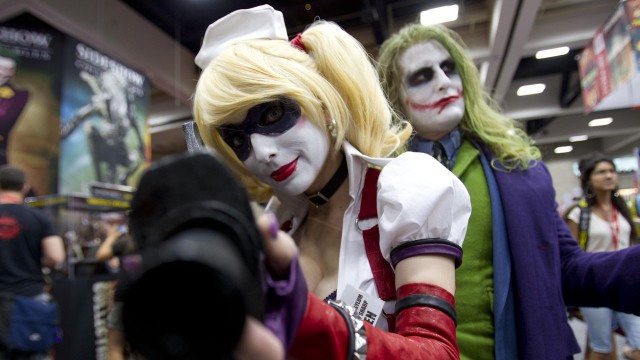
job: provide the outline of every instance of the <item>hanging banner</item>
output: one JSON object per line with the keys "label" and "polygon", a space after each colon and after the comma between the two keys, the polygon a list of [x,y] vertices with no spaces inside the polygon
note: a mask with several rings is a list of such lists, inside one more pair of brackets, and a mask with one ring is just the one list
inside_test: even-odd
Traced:
{"label": "hanging banner", "polygon": [[69,38],[65,48],[66,58],[64,72],[61,112],[60,137],[60,162],[59,193],[88,192],[87,185],[96,182],[131,186],[135,186],[147,163],[150,143],[146,122],[149,92],[149,83],[145,76],[86,44]]}
{"label": "hanging banner", "polygon": [[58,161],[59,95],[63,58],[63,34],[47,25],[20,17],[7,22],[0,24],[0,165],[10,163],[24,170],[27,182],[33,187],[30,195],[42,195],[57,192]]}
{"label": "hanging banner", "polygon": [[582,95],[584,106],[587,112],[591,112],[596,105],[603,97],[600,93],[598,85],[600,82],[598,76],[598,72],[594,58],[593,46],[588,46],[583,50],[578,62],[578,66],[581,82]]}
{"label": "hanging banner", "polygon": [[591,42],[582,52],[579,61],[579,69],[584,105],[587,113],[592,111],[635,107],[640,105],[640,36],[637,25],[639,24],[640,10],[640,3],[636,1],[621,2],[606,24],[597,30]]}
{"label": "hanging banner", "polygon": [[595,58],[597,76],[596,85],[598,87],[599,101],[609,95],[611,91],[611,78],[609,70],[609,65],[607,59],[607,53],[603,31],[597,30],[593,40],[594,60]]}
{"label": "hanging banner", "polygon": [[630,24],[631,42],[632,49],[634,49],[635,55],[636,64],[635,71],[640,74],[640,0],[628,0],[625,4],[626,9],[626,13]]}

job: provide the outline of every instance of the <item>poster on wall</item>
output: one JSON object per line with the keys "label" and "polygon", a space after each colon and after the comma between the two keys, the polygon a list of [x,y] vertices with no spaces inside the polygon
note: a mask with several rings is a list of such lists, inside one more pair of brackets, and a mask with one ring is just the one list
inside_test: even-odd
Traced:
{"label": "poster on wall", "polygon": [[63,35],[46,24],[24,15],[0,24],[0,164],[10,163],[24,170],[27,182],[31,185],[31,195],[44,195],[57,192],[58,166],[58,143],[60,84],[63,59]]}
{"label": "poster on wall", "polygon": [[142,73],[130,68],[87,44],[68,38],[65,47],[66,58],[63,74],[63,87],[60,114],[60,136],[59,193],[88,192],[88,186],[94,182],[132,186],[136,186],[139,178],[147,163],[150,143],[146,122],[149,92],[148,80]]}

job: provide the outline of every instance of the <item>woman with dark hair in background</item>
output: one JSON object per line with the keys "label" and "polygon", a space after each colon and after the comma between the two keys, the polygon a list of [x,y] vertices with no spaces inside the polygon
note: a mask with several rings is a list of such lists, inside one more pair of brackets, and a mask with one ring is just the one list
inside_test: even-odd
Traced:
{"label": "woman with dark hair in background", "polygon": [[[587,158],[582,159],[579,164],[581,185],[585,198],[575,207],[568,212],[567,221],[570,229],[574,237],[579,240],[581,247],[588,252],[602,252],[623,249],[636,244],[637,235],[632,225],[631,212],[618,192],[618,175],[612,159],[601,154],[596,154]],[[591,352],[590,359],[609,359],[614,350],[611,341],[611,331],[615,324],[619,325],[624,331],[631,350],[624,352],[625,357],[631,359],[640,359],[640,317],[630,314],[619,312],[603,307],[596,308],[582,307],[581,311],[588,328],[589,345]]]}

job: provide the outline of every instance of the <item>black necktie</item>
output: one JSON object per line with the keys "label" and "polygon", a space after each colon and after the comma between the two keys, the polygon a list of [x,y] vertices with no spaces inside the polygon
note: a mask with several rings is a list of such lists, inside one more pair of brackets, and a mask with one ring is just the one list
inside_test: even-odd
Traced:
{"label": "black necktie", "polygon": [[444,148],[442,144],[441,143],[436,141],[433,145],[431,155],[442,164],[446,167],[449,168],[450,163]]}

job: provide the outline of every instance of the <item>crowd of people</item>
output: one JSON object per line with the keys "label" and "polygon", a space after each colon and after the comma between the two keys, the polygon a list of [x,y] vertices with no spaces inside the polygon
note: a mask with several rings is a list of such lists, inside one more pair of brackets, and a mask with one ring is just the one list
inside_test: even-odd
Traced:
{"label": "crowd of people", "polygon": [[[630,211],[617,192],[616,168],[611,159],[599,154],[580,161],[581,183],[585,199],[563,217],[558,210],[551,176],[533,140],[514,122],[499,111],[481,84],[478,71],[459,35],[441,25],[407,24],[383,43],[374,64],[361,44],[335,23],[317,20],[290,40],[282,13],[267,5],[233,12],[209,25],[195,63],[202,71],[193,96],[193,115],[204,144],[218,155],[265,213],[256,221],[263,239],[265,290],[263,319],[249,317],[233,354],[217,354],[244,359],[507,359],[570,359],[581,350],[568,323],[567,306],[579,307],[589,327],[590,359],[606,359],[613,350],[609,334],[620,325],[630,346],[624,355],[630,359],[640,359],[640,247]],[[42,257],[57,263],[62,244],[45,222],[43,231],[28,242],[43,245],[37,256],[26,260],[34,277]],[[19,265],[0,251],[0,285],[16,280],[6,277]],[[2,200],[13,195],[20,201],[15,187],[5,188],[0,169],[0,213],[15,209]],[[110,259],[119,233],[114,225],[99,257]],[[45,288],[38,278],[27,291],[18,287],[11,291],[37,297]],[[118,325],[117,343],[124,348],[124,337]],[[120,311],[111,315],[113,322],[122,323]],[[147,349],[131,349],[144,355]]]}

